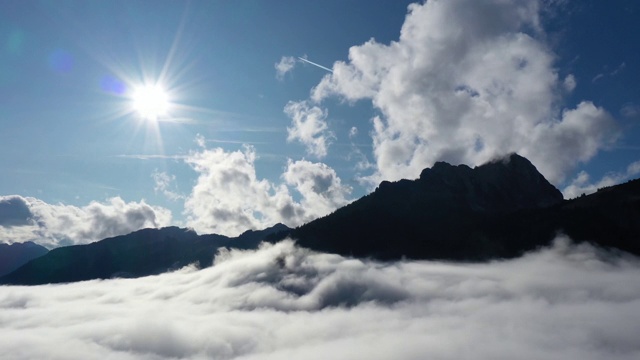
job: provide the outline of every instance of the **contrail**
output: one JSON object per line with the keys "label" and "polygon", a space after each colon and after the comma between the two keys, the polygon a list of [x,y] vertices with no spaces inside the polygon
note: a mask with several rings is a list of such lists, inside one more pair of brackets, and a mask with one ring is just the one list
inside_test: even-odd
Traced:
{"label": "contrail", "polygon": [[325,70],[329,72],[333,73],[333,70],[331,69],[316,63],[308,60],[307,59],[302,57],[298,57],[298,59],[302,61],[310,64]]}

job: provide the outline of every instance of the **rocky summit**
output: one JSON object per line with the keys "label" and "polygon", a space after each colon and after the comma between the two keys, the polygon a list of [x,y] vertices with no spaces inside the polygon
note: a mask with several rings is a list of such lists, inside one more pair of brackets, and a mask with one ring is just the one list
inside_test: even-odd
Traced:
{"label": "rocky summit", "polygon": [[[565,200],[559,190],[549,183],[529,160],[516,154],[473,168],[440,162],[422,172],[418,180],[383,181],[374,192],[328,215],[293,230],[290,235],[301,245],[318,250],[348,255],[390,259],[406,258],[472,261],[514,257],[541,246],[547,246],[558,234],[565,233],[576,240],[611,246],[639,254],[640,225],[640,183],[622,185],[604,193],[594,194],[581,199]],[[609,214],[617,214],[614,219]]]}
{"label": "rocky summit", "polygon": [[459,206],[466,206],[475,211],[503,212],[552,206],[561,203],[563,199],[561,192],[552,185],[541,175],[530,161],[523,157],[513,153],[508,157],[487,163],[473,169],[465,165],[454,166],[444,162],[437,162],[433,167],[423,170],[416,185],[420,190],[433,196],[447,196]]}

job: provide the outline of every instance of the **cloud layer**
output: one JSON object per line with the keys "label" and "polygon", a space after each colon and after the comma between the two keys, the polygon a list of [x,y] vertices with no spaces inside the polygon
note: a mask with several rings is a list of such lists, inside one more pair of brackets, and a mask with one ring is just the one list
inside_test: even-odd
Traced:
{"label": "cloud layer", "polygon": [[0,241],[18,242],[33,241],[49,248],[66,245],[82,244],[110,237],[129,233],[143,228],[168,226],[171,222],[171,215],[170,211],[161,207],[151,206],[143,201],[137,202],[126,202],[119,197],[112,198],[103,203],[95,201],[83,207],[58,204],[49,204],[36,198],[14,195],[10,196],[0,196]]}
{"label": "cloud layer", "polygon": [[574,359],[638,359],[640,351],[637,335],[640,331],[640,263],[637,258],[609,254],[588,246],[570,246],[565,239],[559,239],[553,247],[515,260],[481,264],[455,264],[432,262],[377,263],[309,252],[288,242],[264,246],[256,251],[225,251],[217,256],[214,267],[198,270],[188,267],[173,273],[138,279],[122,279],[33,287],[3,287],[0,293],[0,348],[4,356],[14,359],[165,359],[176,358],[199,359],[326,359],[327,354],[336,359],[366,358],[371,359],[511,359],[515,358]]}
{"label": "cloud layer", "polygon": [[501,155],[516,151],[531,160],[551,182],[560,183],[578,162],[585,162],[616,140],[619,133],[615,122],[608,112],[588,101],[581,102],[574,108],[562,108],[563,95],[576,88],[575,78],[570,73],[561,80],[554,64],[557,55],[545,44],[539,14],[543,5],[539,1],[451,0],[411,4],[398,41],[383,45],[373,39],[361,45],[350,47],[348,61],[334,63],[333,70],[312,90],[312,100],[319,104],[325,99],[334,96],[347,101],[370,100],[381,115],[373,119],[373,144],[377,170],[371,178],[373,182],[417,177],[421,170],[440,160],[456,164],[479,165]]}

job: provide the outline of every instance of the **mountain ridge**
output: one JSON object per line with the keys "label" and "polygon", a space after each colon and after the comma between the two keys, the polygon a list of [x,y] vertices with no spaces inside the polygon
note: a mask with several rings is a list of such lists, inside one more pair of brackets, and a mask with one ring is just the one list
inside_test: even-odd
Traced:
{"label": "mountain ridge", "polygon": [[[343,255],[391,260],[403,258],[426,259],[441,259],[459,261],[479,261],[500,258],[512,258],[539,247],[548,245],[560,233],[566,233],[577,241],[587,241],[640,254],[636,239],[640,239],[640,230],[631,219],[640,219],[640,202],[634,202],[635,206],[619,207],[627,197],[640,196],[640,186],[627,187],[616,199],[586,206],[587,211],[579,211],[571,208],[575,200],[564,200],[560,191],[548,182],[527,159],[516,154],[472,168],[465,165],[451,165],[441,161],[424,170],[417,180],[382,181],[375,191],[327,216],[312,221],[295,229],[288,235],[297,240],[299,245],[322,251],[337,253]],[[605,232],[596,228],[599,218],[607,218],[605,212],[616,213],[627,222],[609,221],[605,227],[618,234],[616,242],[607,238]],[[621,192],[614,188],[612,194]]]}
{"label": "mountain ridge", "polygon": [[102,278],[146,276],[172,270],[193,263],[201,267],[211,266],[216,250],[223,247],[255,249],[261,241],[275,242],[291,237],[301,246],[317,251],[382,260],[411,259],[432,259],[458,261],[483,261],[502,258],[513,258],[540,247],[547,246],[561,232],[578,242],[587,242],[640,255],[640,179],[604,189],[593,194],[569,200],[563,199],[562,194],[540,174],[529,160],[516,154],[511,155],[473,168],[439,162],[421,172],[420,177],[414,180],[384,181],[371,193],[325,216],[293,229],[281,224],[259,231],[249,230],[235,238],[215,234],[203,235],[181,228],[146,229],[85,245],[55,249],[41,257],[0,278],[0,284],[35,284],[77,281]]}
{"label": "mountain ridge", "polygon": [[47,253],[48,251],[46,248],[31,241],[28,241],[23,243],[3,244],[0,243],[0,276],[10,273],[26,263]]}
{"label": "mountain ridge", "polygon": [[53,249],[43,256],[31,261],[12,272],[0,278],[0,284],[12,284],[33,285],[51,283],[73,282],[96,279],[106,279],[115,277],[132,278],[157,274],[177,269],[192,264],[202,267],[211,266],[216,251],[222,247],[232,247],[242,249],[256,248],[260,241],[272,232],[281,231],[289,228],[281,224],[277,224],[272,227],[258,231],[250,230],[234,238],[216,234],[199,235],[191,230],[172,226],[159,229],[153,228],[141,229],[128,234],[108,238],[88,244],[70,246]]}

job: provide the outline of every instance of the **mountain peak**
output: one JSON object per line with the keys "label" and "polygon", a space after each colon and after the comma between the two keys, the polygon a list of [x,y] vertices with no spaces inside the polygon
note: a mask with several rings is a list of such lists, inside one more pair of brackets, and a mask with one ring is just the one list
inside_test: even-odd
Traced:
{"label": "mountain peak", "polygon": [[479,166],[478,166],[473,169],[484,168],[491,168],[495,169],[499,168],[506,169],[510,169],[510,171],[518,171],[522,174],[527,173],[530,175],[538,176],[542,176],[534,165],[526,158],[515,153],[511,153],[503,157],[497,158]]}
{"label": "mountain peak", "polygon": [[440,199],[448,197],[450,206],[464,206],[476,211],[493,211],[501,212],[552,206],[562,202],[563,198],[561,192],[548,182],[532,163],[527,159],[515,153],[504,156],[471,169],[468,165],[452,165],[445,162],[436,162],[433,167],[424,169],[421,173],[418,182],[422,191],[433,195]]}

